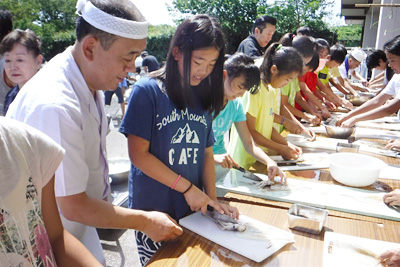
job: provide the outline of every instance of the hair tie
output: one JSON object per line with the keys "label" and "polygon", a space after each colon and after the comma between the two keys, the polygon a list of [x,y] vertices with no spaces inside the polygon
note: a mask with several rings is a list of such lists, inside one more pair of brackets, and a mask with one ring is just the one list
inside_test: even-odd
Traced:
{"label": "hair tie", "polygon": [[276,49],[275,51],[278,51],[282,46],[282,44],[279,44]]}
{"label": "hair tie", "polygon": [[296,35],[294,33],[291,38],[293,39]]}

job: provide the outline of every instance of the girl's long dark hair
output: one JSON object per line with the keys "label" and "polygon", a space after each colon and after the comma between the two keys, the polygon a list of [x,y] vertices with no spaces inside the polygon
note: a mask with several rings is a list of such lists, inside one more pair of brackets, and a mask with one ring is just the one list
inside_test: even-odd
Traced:
{"label": "girl's long dark hair", "polygon": [[298,51],[292,47],[285,47],[278,43],[272,43],[268,48],[264,55],[264,59],[260,67],[261,79],[264,83],[271,84],[271,68],[274,64],[279,71],[279,75],[283,75],[288,74],[294,72],[301,74],[303,70],[303,61],[302,57]]}
{"label": "girl's long dark hair", "polygon": [[[152,77],[164,79],[167,93],[172,102],[180,109],[185,109],[186,107],[193,106],[195,102],[190,87],[191,60],[193,51],[207,48],[214,47],[219,51],[219,56],[213,70],[210,75],[201,82],[196,88],[201,101],[202,107],[210,113],[214,113],[216,117],[223,107],[224,92],[223,87],[223,68],[225,49],[224,36],[220,25],[215,18],[205,15],[194,15],[184,20],[177,29],[171,41],[165,66],[151,75]],[[183,77],[180,76],[177,61],[174,59],[173,52],[174,47],[178,47],[184,59],[183,66]]]}
{"label": "girl's long dark hair", "polygon": [[385,43],[383,47],[385,52],[388,52],[394,55],[399,56],[400,56],[400,35],[398,35],[391,40]]}

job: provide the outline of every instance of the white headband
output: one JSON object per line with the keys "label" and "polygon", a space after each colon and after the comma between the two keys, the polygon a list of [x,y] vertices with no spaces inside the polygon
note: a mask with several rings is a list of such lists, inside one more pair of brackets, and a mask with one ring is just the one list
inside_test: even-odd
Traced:
{"label": "white headband", "polygon": [[84,18],[88,23],[96,28],[108,33],[127,38],[132,39],[143,39],[147,37],[148,31],[149,21],[141,22],[133,21],[120,18],[109,14],[99,9],[93,5],[90,1],[86,0],[78,0],[76,7],[77,9],[76,13]]}

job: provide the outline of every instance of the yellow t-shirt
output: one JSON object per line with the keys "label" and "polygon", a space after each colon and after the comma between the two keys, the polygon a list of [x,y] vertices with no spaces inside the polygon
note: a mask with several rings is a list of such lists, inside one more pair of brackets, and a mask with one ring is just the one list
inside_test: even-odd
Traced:
{"label": "yellow t-shirt", "polygon": [[[266,138],[271,139],[273,125],[274,113],[280,115],[281,95],[281,90],[268,85],[268,90],[262,82],[259,89],[259,91],[255,94],[251,94],[247,91],[241,100],[244,108],[244,112],[256,118],[256,130]],[[241,167],[247,169],[257,161],[254,158],[246,152],[236,129],[233,124],[231,132],[230,140],[228,148],[228,152]],[[265,152],[268,148],[261,147]]]}
{"label": "yellow t-shirt", "polygon": [[335,68],[331,68],[329,71],[330,75],[332,78],[341,77],[340,72],[338,67],[333,67]]}

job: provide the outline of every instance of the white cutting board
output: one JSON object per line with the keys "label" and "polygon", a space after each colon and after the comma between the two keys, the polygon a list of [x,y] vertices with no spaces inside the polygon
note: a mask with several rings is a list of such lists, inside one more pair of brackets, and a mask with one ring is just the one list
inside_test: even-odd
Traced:
{"label": "white cutting board", "polygon": [[270,243],[262,240],[249,239],[241,237],[236,232],[232,231],[221,230],[214,221],[202,215],[201,212],[197,212],[179,220],[179,224],[188,229],[202,236],[211,241],[239,254],[256,262],[261,262],[276,252],[288,243],[295,243],[294,235],[290,232],[274,227],[251,218],[244,215],[240,215],[240,222],[248,222],[269,232],[271,232]]}
{"label": "white cutting board", "polygon": [[346,139],[323,138],[317,137],[315,141],[309,141],[308,138],[301,135],[292,134],[288,134],[286,138],[289,142],[297,146],[311,148],[330,150],[332,150],[336,151],[336,147],[338,143],[348,143],[348,140]]}
{"label": "white cutting board", "polygon": [[[387,250],[398,248],[400,248],[400,244],[364,238],[342,234],[331,232],[325,232],[324,241],[323,267],[335,267],[339,266],[344,267],[355,267],[353,266],[361,267],[384,266],[379,263],[379,260],[372,255],[373,254],[379,255]],[[372,251],[372,254],[368,253]]]}
{"label": "white cutting board", "polygon": [[[307,170],[318,169],[322,169],[329,168],[330,164],[329,163],[329,158],[330,154],[325,152],[320,152],[322,153],[303,153],[301,156],[301,160],[298,161],[296,165],[292,166],[279,166],[279,168],[283,171]],[[280,156],[270,156],[270,158],[277,162],[277,163],[285,160]]]}
{"label": "white cutting board", "polygon": [[356,139],[361,138],[381,139],[399,139],[400,137],[400,132],[398,131],[392,131],[376,129],[366,128],[361,128],[357,127],[355,131],[354,135]]}
{"label": "white cutting board", "polygon": [[[387,193],[383,192],[371,191],[342,185],[328,184],[312,181],[287,178],[287,186],[282,188],[280,185],[272,185],[273,189],[261,189],[256,187],[251,180],[244,178],[241,172],[232,169],[224,178],[217,181],[216,187],[224,190],[228,192],[232,192],[273,200],[308,205],[320,208],[342,211],[357,214],[392,220],[400,221],[400,212],[388,207],[383,200],[383,196]],[[267,179],[266,175],[256,173],[258,176]]]}

